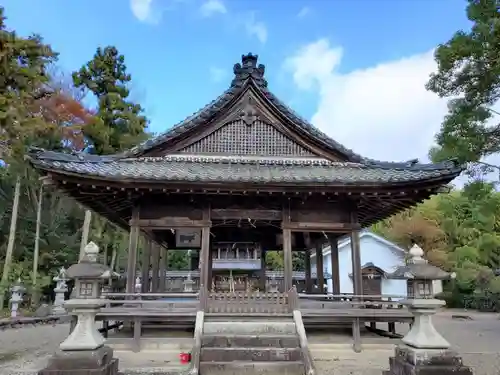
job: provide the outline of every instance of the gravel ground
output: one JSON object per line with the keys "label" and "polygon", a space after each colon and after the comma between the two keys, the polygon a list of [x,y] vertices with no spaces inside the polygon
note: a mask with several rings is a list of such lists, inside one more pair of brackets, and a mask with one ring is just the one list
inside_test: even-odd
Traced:
{"label": "gravel ground", "polygon": [[[452,345],[463,357],[464,363],[472,367],[475,375],[500,375],[500,322],[498,314],[493,314],[445,310],[434,318],[435,325],[439,332],[450,341]],[[69,333],[69,324],[59,324],[54,326],[46,325],[0,331],[0,375],[13,375],[34,366],[50,356]],[[337,357],[329,361],[316,361],[319,374],[352,375],[380,375],[382,370],[388,368],[388,358],[393,350],[367,350],[359,354],[348,351],[340,351]],[[452,319],[451,315],[457,313],[470,316],[473,320],[464,320]],[[400,333],[404,333],[407,328],[403,325],[396,327]]]}

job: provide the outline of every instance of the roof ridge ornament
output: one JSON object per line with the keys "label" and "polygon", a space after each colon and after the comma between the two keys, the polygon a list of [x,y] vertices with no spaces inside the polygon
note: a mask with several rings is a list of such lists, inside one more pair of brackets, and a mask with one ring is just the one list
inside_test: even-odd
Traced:
{"label": "roof ridge ornament", "polygon": [[265,65],[261,64],[257,64],[258,56],[251,53],[242,56],[242,62],[234,64],[233,71],[235,76],[231,83],[231,87],[241,87],[245,81],[251,78],[257,85],[263,87],[267,87],[267,82],[264,77],[265,69]]}

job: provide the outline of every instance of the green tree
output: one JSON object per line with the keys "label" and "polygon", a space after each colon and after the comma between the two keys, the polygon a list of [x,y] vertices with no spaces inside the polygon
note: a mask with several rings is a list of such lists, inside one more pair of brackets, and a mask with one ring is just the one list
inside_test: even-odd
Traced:
{"label": "green tree", "polygon": [[[110,154],[122,151],[139,143],[147,138],[146,128],[148,123],[140,104],[134,103],[129,99],[130,91],[129,87],[132,77],[127,72],[124,56],[120,54],[115,47],[110,46],[103,48],[98,48],[92,59],[78,70],[72,74],[73,82],[75,87],[92,94],[97,101],[97,106],[93,120],[87,124],[82,130],[86,143],[88,152],[99,154]],[[127,234],[103,219],[99,217],[92,220],[92,228],[90,238],[100,244],[109,258],[127,248]]]}
{"label": "green tree", "polygon": [[500,94],[500,27],[500,0],[468,0],[466,11],[467,17],[472,24],[470,31],[458,31],[445,43],[438,46],[435,53],[438,69],[436,73],[432,74],[426,88],[440,96],[450,98],[448,113],[436,138],[438,147],[431,150],[431,158],[436,161],[455,157],[462,163],[473,163],[470,171],[475,172],[500,168],[500,166],[482,163],[477,164],[484,157],[500,152],[500,126],[498,118],[499,113],[492,108],[498,101]]}
{"label": "green tree", "polygon": [[5,159],[11,157],[21,157],[24,153],[24,145],[29,144],[39,144],[40,140],[52,139],[53,127],[40,116],[40,102],[47,94],[47,85],[49,78],[46,72],[46,67],[57,59],[57,54],[53,52],[50,46],[44,43],[42,38],[37,35],[26,37],[20,37],[13,30],[9,30],[5,24],[6,18],[4,14],[4,8],[0,7],[0,126],[1,131],[0,136],[0,158]]}
{"label": "green tree", "polygon": [[109,154],[129,148],[147,138],[146,129],[148,123],[140,104],[134,103],[129,100],[131,75],[127,73],[124,56],[120,54],[115,47],[108,46],[103,49],[98,48],[93,58],[78,71],[73,73],[73,80],[76,87],[87,90],[94,95],[98,103],[96,114],[96,121],[85,127],[83,131],[93,152],[99,154]]}

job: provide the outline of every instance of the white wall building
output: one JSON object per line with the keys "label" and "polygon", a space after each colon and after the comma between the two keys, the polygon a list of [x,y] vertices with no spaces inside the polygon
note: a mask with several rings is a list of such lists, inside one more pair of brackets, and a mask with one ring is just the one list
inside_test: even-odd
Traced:
{"label": "white wall building", "polygon": [[[369,231],[362,231],[360,234],[360,253],[363,277],[363,293],[367,295],[371,294],[373,295],[378,294],[400,296],[406,296],[407,292],[406,285],[406,280],[401,280],[391,279],[390,275],[396,268],[405,264],[405,260],[406,250],[387,240]],[[351,250],[351,241],[349,236],[340,239],[338,244],[339,260],[340,282],[340,293],[353,293]],[[331,262],[331,251],[329,246],[323,249],[323,261],[325,274],[332,275]],[[311,268],[312,272],[316,272],[316,257],[313,251],[311,255]],[[439,281],[434,283],[434,292],[438,293],[442,291],[442,285]],[[327,279],[328,293],[333,293],[332,278]]]}

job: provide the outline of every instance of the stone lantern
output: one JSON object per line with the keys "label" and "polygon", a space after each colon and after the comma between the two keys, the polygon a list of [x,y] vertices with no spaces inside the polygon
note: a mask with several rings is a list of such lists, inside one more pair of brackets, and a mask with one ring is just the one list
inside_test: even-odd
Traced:
{"label": "stone lantern", "polygon": [[77,316],[77,322],[70,334],[60,345],[60,350],[50,359],[47,367],[37,373],[41,375],[67,375],[77,373],[86,373],[98,375],[114,375],[118,373],[118,360],[113,357],[113,350],[103,345],[105,340],[96,328],[95,318],[101,307],[105,305],[106,301],[100,298],[102,284],[109,279],[111,272],[110,268],[102,264],[97,263],[99,248],[91,241],[85,248],[85,253],[80,262],[69,267],[66,273],[67,277],[74,279],[74,297],[64,303],[64,306],[69,313]]}
{"label": "stone lantern", "polygon": [[269,292],[272,293],[278,293],[279,291],[279,284],[275,274],[273,274],[270,281],[269,286]]}
{"label": "stone lantern", "polygon": [[138,275],[135,279],[134,289],[135,293],[141,293],[142,286],[142,282],[146,282],[145,280],[141,280],[141,279]]}
{"label": "stone lantern", "polygon": [[191,293],[193,292],[193,288],[194,282],[192,279],[191,275],[191,271],[189,271],[186,280],[184,280],[184,292],[187,293]]}
{"label": "stone lantern", "polygon": [[55,298],[53,307],[52,312],[56,315],[61,315],[67,313],[63,306],[65,299],[65,294],[68,290],[67,281],[68,279],[66,273],[66,269],[63,267],[61,267],[58,273],[59,274],[52,279],[56,282],[56,287],[54,288]]}
{"label": "stone lantern", "polygon": [[10,288],[11,296],[10,300],[11,306],[11,318],[16,318],[18,315],[19,304],[23,301],[23,296],[26,289],[24,287],[19,277],[18,279],[14,285]]}
{"label": "stone lantern", "polygon": [[462,364],[462,360],[457,353],[449,349],[450,345],[446,339],[439,334],[433,325],[432,318],[439,308],[444,306],[446,302],[434,298],[433,281],[453,278],[454,276],[429,263],[423,258],[424,252],[418,245],[414,245],[409,252],[410,258],[405,266],[397,268],[390,278],[407,280],[408,299],[400,302],[407,306],[414,317],[414,322],[409,331],[402,339],[402,344],[397,346],[395,350],[395,356],[390,358],[390,370],[384,374],[391,375],[411,373],[416,374],[433,374],[437,373],[441,375],[454,374],[472,374],[472,370]]}

